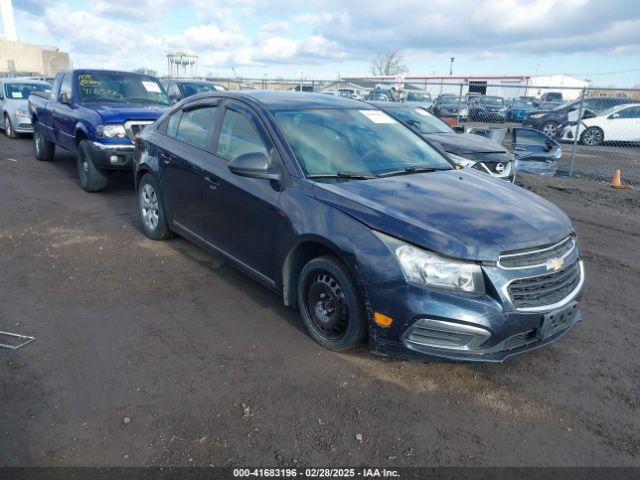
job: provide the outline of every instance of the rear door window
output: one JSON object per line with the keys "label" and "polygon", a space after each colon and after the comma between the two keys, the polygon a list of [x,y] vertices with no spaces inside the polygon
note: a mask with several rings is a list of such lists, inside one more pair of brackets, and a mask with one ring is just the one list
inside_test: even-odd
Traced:
{"label": "rear door window", "polygon": [[[185,110],[183,111],[178,123],[175,138],[197,148],[204,150],[208,150],[210,145],[210,134],[215,121],[217,110],[217,106],[203,106],[203,107]],[[167,134],[171,135],[172,128],[171,117],[167,127]]]}

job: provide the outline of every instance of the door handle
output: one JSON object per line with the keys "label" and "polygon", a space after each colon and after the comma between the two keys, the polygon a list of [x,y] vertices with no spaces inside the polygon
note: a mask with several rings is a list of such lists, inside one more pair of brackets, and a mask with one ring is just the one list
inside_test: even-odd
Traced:
{"label": "door handle", "polygon": [[205,177],[205,181],[208,185],[209,188],[213,190],[217,189],[220,185],[219,179],[212,175],[206,175]]}

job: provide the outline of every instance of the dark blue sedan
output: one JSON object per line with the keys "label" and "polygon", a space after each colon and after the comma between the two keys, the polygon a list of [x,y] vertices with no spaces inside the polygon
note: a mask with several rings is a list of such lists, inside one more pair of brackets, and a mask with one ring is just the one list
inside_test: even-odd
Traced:
{"label": "dark blue sedan", "polygon": [[202,94],[184,100],[137,137],[135,176],[141,222],[146,236],[160,240],[176,233],[226,258],[229,262],[283,297],[284,304],[297,307],[308,333],[320,344],[337,352],[354,348],[367,338],[372,352],[420,360],[438,357],[463,360],[500,362],[508,357],[555,341],[580,319],[576,301],[584,284],[583,262],[572,225],[563,211],[527,190],[472,170],[457,170],[439,150],[381,110],[358,101],[319,94],[257,91]]}

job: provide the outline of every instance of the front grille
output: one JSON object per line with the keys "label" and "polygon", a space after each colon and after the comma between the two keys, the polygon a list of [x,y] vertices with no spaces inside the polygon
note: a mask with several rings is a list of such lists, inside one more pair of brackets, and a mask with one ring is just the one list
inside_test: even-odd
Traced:
{"label": "front grille", "polygon": [[508,252],[501,255],[497,264],[503,268],[525,268],[545,265],[547,261],[554,259],[563,258],[569,254],[576,246],[575,237],[569,236],[559,242],[551,246],[542,247],[532,250]]}
{"label": "front grille", "polygon": [[153,121],[143,120],[135,121],[128,121],[124,123],[126,133],[128,138],[132,143],[134,140],[136,135],[137,135],[148,125],[153,123]]}
{"label": "front grille", "polygon": [[581,280],[581,271],[580,262],[576,261],[571,265],[560,271],[527,278],[519,279],[512,281],[509,285],[507,289],[510,300],[515,308],[526,308],[547,306],[559,302],[569,296],[578,286]]}
{"label": "front grille", "polygon": [[[485,173],[488,173],[482,165],[486,167],[492,175],[501,176],[507,176],[510,172],[510,162],[489,161],[491,162],[479,162],[474,164],[472,168],[476,169]],[[499,169],[498,165],[501,165],[501,168]]]}

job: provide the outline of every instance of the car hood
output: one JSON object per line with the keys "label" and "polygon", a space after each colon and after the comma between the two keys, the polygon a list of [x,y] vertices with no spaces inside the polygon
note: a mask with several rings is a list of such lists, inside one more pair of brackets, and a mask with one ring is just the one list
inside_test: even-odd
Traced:
{"label": "car hood", "polygon": [[129,103],[123,104],[114,103],[110,104],[99,104],[87,103],[85,106],[94,110],[101,115],[106,123],[120,123],[129,120],[155,120],[169,108],[168,106]]}
{"label": "car hood", "polygon": [[572,226],[564,212],[546,200],[522,188],[484,174],[454,170],[441,171],[375,179],[313,184],[316,198],[355,218],[373,229],[447,256],[463,259],[496,261],[501,252],[535,247],[559,241],[572,232]]}
{"label": "car hood", "polygon": [[9,107],[9,109],[22,109],[27,110],[28,108],[28,99],[5,99],[5,103],[6,107]]}
{"label": "car hood", "polygon": [[438,143],[445,151],[456,154],[473,153],[492,153],[497,152],[504,153],[508,152],[505,148],[496,142],[486,137],[480,135],[463,133],[459,134],[453,133],[433,133],[431,134],[422,134],[423,138],[431,142]]}

